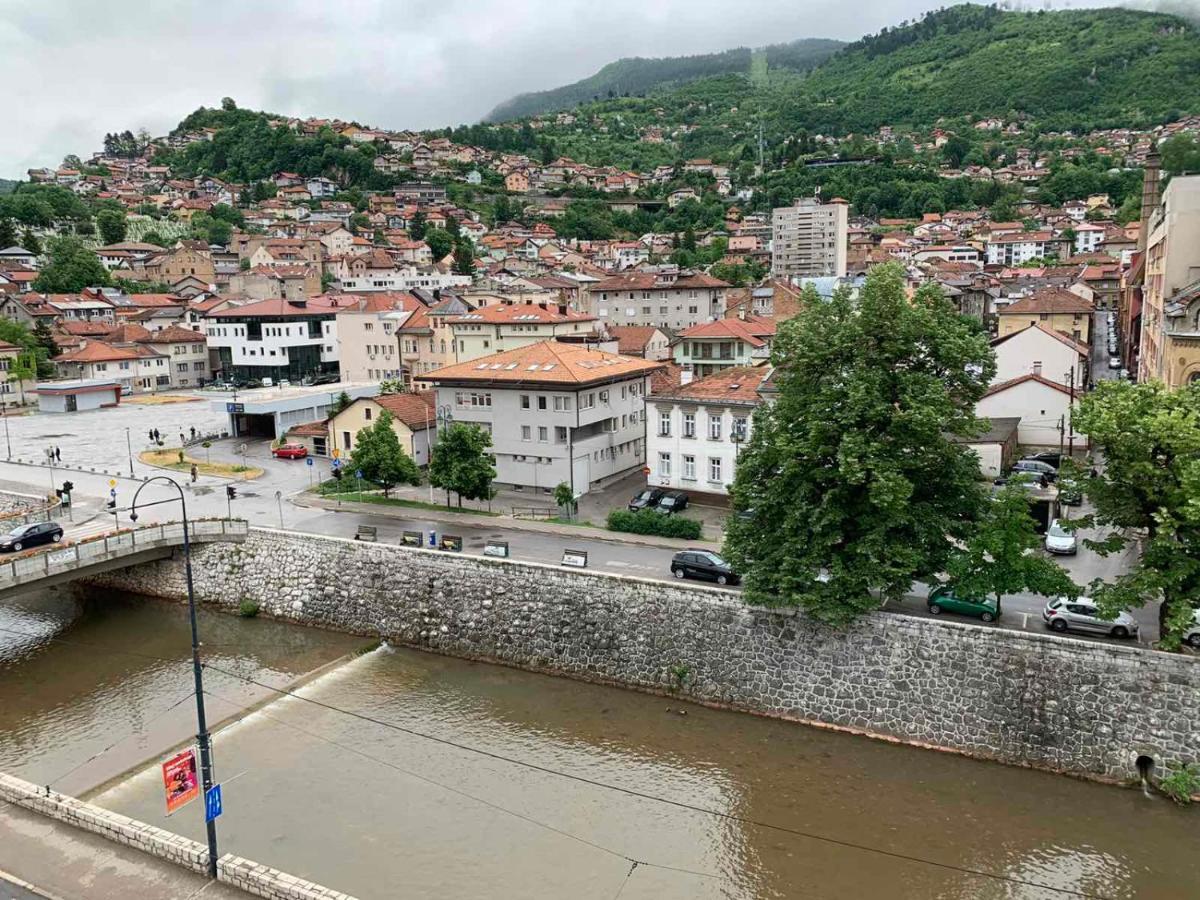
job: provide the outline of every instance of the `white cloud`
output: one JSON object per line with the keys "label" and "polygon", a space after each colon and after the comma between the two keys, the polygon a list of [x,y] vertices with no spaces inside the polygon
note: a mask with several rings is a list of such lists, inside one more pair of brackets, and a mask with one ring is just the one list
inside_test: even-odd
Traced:
{"label": "white cloud", "polygon": [[0,136],[0,177],[20,177],[29,167],[56,164],[69,152],[85,156],[100,147],[104,132],[144,127],[159,135],[200,105],[214,106],[227,95],[243,106],[293,115],[337,116],[385,127],[434,127],[476,121],[513,94],[571,83],[622,56],[671,56],[813,37],[852,39],[939,5],[935,0],[804,0],[788,3],[771,0],[605,0],[443,0],[434,3],[411,0],[296,0],[247,3],[242,0],[108,0],[0,0],[0,79],[8,94]]}

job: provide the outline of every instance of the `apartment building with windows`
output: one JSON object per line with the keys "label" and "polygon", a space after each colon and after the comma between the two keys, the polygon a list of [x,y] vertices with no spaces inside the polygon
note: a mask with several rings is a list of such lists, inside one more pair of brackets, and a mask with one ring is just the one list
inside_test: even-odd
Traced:
{"label": "apartment building with windows", "polygon": [[776,324],[773,318],[749,316],[745,319],[726,318],[696,326],[683,332],[674,346],[674,361],[700,379],[729,367],[764,365],[769,361],[771,344],[775,336]]}
{"label": "apartment building with windows", "polygon": [[751,434],[753,411],[765,401],[761,389],[771,370],[764,367],[730,367],[704,378],[684,382],[680,386],[649,397],[647,401],[649,485],[686,491],[696,495],[725,497],[733,481],[741,449]]}
{"label": "apartment building with windows", "polygon": [[336,295],[319,295],[301,300],[268,299],[237,306],[220,307],[204,316],[204,329],[209,347],[216,351],[220,375],[225,378],[289,380],[299,382],[302,378],[320,373],[338,372],[338,345],[336,321],[344,299]]}
{"label": "apartment building with windows", "polygon": [[1200,176],[1182,176],[1172,179],[1162,196],[1162,203],[1150,220],[1145,255],[1142,294],[1140,350],[1138,380],[1157,379],[1173,388],[1200,379]]}
{"label": "apartment building with windows", "polygon": [[564,305],[520,303],[505,305],[488,305],[447,319],[453,336],[455,362],[464,362],[565,335],[584,336],[593,331],[597,320],[595,316],[570,310]]}
{"label": "apartment building with windows", "polygon": [[1092,318],[1096,308],[1092,302],[1067,289],[1049,288],[1005,306],[998,306],[995,312],[999,337],[1005,337],[1034,325],[1040,325],[1068,336],[1078,343],[1090,345]]}
{"label": "apartment building with windows", "polygon": [[839,198],[825,204],[814,198],[800,198],[792,206],[773,209],[772,219],[772,277],[783,280],[808,277],[845,277],[847,273],[848,233],[848,204]]}
{"label": "apartment building with windows", "polygon": [[344,305],[337,313],[337,333],[339,370],[344,380],[352,382],[368,382],[386,380],[406,380],[408,376],[400,330],[416,313],[426,308],[421,299],[409,292],[380,292],[371,294],[345,297]]}
{"label": "apartment building with windows", "polygon": [[590,291],[591,312],[605,325],[624,326],[652,326],[680,331],[724,316],[726,294],[730,285],[705,273],[677,272],[636,272],[616,275],[600,280]]}
{"label": "apartment building with windows", "polygon": [[548,340],[434,371],[425,378],[435,386],[437,409],[455,423],[473,423],[491,433],[498,485],[544,493],[565,482],[579,496],[645,465],[645,400],[652,376],[664,364],[596,350],[584,344]]}

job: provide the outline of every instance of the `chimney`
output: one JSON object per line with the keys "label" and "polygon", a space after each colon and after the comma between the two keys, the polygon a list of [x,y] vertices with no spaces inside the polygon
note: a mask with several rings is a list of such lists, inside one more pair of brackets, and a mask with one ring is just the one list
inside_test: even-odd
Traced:
{"label": "chimney", "polygon": [[1161,176],[1161,158],[1158,151],[1157,144],[1152,144],[1147,156],[1145,164],[1142,194],[1142,204],[1138,243],[1138,251],[1143,253],[1147,249],[1151,219],[1161,204],[1160,180]]}

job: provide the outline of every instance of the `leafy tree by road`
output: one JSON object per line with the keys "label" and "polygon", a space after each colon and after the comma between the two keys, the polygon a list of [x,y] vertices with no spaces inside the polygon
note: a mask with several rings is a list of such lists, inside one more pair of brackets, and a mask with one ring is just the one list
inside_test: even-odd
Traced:
{"label": "leafy tree by road", "polygon": [[1047,596],[1076,595],[1080,592],[1064,569],[1055,562],[1038,553],[1041,543],[1030,509],[1029,495],[1022,487],[1010,486],[995,494],[963,546],[954,552],[947,566],[947,574],[957,593],[963,596],[979,598],[994,594],[999,612],[1004,595],[1022,591],[1030,591]]}
{"label": "leafy tree by road", "polygon": [[470,276],[474,274],[475,264],[474,250],[468,240],[463,239],[457,242],[454,249],[453,270],[455,274]]}
{"label": "leafy tree by road", "polygon": [[478,426],[459,423],[453,423],[439,433],[429,468],[430,480],[433,486],[446,490],[446,505],[450,507],[450,492],[456,493],[460,507],[463,499],[490,499],[492,495],[491,485],[496,476],[493,459],[488,450],[491,446],[491,436]]}
{"label": "leafy tree by road", "polygon": [[904,272],[897,264],[874,268],[857,300],[844,288],[826,302],[811,288],[804,295],[799,315],[780,325],[772,356],[777,400],[758,410],[751,439],[741,453],[732,492],[734,508],[752,514],[729,518],[725,549],[729,559],[744,575],[747,601],[772,605],[798,605],[825,622],[843,624],[878,605],[872,590],[889,599],[901,596],[915,581],[943,572],[957,542],[968,538],[985,502],[974,454],[950,437],[977,435],[982,428],[973,411],[996,368],[986,334],[955,311],[936,286],[923,286],[911,300],[905,295]]}
{"label": "leafy tree by road", "polygon": [[18,244],[17,231],[11,219],[5,217],[0,219],[0,250]]}
{"label": "leafy tree by road", "polygon": [[91,286],[107,286],[111,283],[109,274],[94,252],[85,247],[77,237],[59,237],[52,242],[49,249],[49,261],[32,285],[33,290],[46,293],[75,293]]}
{"label": "leafy tree by road", "polygon": [[1162,600],[1159,612],[1161,642],[1166,649],[1177,649],[1195,608],[1200,605],[1200,382],[1172,392],[1156,381],[1136,385],[1120,381],[1104,381],[1082,399],[1074,420],[1077,429],[1090,437],[1095,448],[1103,453],[1103,468],[1084,480],[1084,488],[1096,511],[1076,521],[1081,526],[1106,526],[1115,529],[1105,541],[1085,541],[1085,545],[1108,555],[1140,539],[1142,554],[1132,570],[1108,584],[1095,583],[1092,590],[1100,609],[1108,614]]}
{"label": "leafy tree by road", "polygon": [[425,238],[427,223],[425,214],[418,210],[409,221],[408,226],[408,231],[410,239],[415,240],[421,240]]}
{"label": "leafy tree by road", "polygon": [[398,436],[392,426],[395,417],[385,409],[373,424],[362,429],[357,433],[350,463],[352,469],[362,472],[364,478],[377,484],[383,489],[385,497],[389,496],[390,490],[398,484],[420,485],[421,475],[417,465],[400,444]]}

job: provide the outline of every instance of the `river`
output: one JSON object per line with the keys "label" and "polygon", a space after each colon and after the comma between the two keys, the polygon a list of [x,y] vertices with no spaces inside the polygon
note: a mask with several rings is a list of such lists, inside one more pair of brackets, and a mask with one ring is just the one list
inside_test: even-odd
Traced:
{"label": "river", "polygon": [[[215,736],[215,755],[226,807],[218,828],[222,848],[367,899],[400,897],[499,900],[683,900],[693,898],[1047,898],[1073,896],[1176,898],[1200,895],[1200,817],[1142,793],[681,703],[673,700],[411,651],[383,648],[345,662],[284,697],[245,713]],[[157,731],[175,712],[151,718],[188,691],[186,623],[182,608],[147,600],[42,598],[3,612],[2,627],[45,635],[40,643],[0,632],[0,768],[28,777],[67,769],[136,728],[140,735],[80,769],[93,786],[144,758],[151,764],[100,791],[93,802],[201,840],[204,831],[198,804],[165,817],[157,758],[187,731],[190,705],[180,706],[179,737]],[[280,686],[362,644],[362,640],[259,621],[205,615],[202,625],[212,666]],[[210,703],[229,715],[271,693],[209,669]]]}

